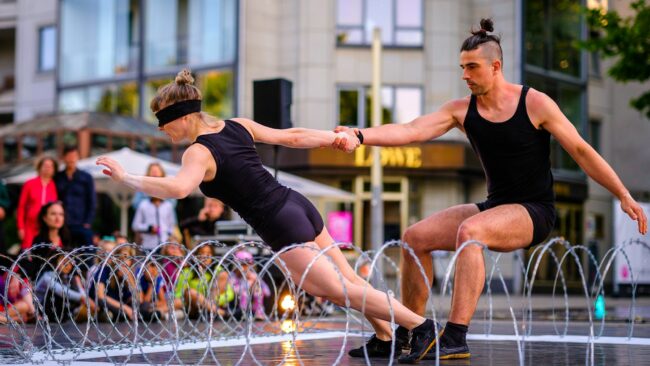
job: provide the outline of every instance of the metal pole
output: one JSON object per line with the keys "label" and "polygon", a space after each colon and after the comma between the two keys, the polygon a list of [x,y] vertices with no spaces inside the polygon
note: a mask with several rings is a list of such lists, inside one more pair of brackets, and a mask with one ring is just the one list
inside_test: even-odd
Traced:
{"label": "metal pole", "polygon": [[[371,222],[372,226],[371,233],[371,248],[376,252],[383,243],[384,239],[383,220],[382,181],[383,171],[382,171],[380,147],[373,145],[372,150],[371,181]],[[381,35],[381,31],[378,27],[373,30],[372,51],[372,63],[373,67],[372,72],[372,127],[376,127],[382,125],[381,74],[381,56],[382,52]],[[380,261],[377,271],[384,272]]]}

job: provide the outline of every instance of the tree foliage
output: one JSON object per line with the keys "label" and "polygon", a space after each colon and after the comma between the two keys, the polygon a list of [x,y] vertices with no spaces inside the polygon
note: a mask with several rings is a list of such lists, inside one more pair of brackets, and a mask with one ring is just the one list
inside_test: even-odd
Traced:
{"label": "tree foliage", "polygon": [[[608,71],[609,75],[616,80],[622,82],[636,81],[644,82],[650,79],[650,5],[644,0],[636,0],[630,4],[635,15],[623,18],[615,11],[606,11],[602,9],[586,9],[586,19],[592,33],[598,35],[580,43],[582,47],[592,52],[599,52],[603,58],[616,58],[615,62]],[[631,100],[630,104],[635,108],[650,118],[650,91],[646,91],[638,97]]]}

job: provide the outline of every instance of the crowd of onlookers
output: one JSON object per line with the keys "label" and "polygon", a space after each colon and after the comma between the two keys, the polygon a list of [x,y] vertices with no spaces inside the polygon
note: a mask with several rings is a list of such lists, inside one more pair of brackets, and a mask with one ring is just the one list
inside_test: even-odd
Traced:
{"label": "crowd of onlookers", "polygon": [[[7,322],[10,318],[15,321],[28,322],[40,319],[59,323],[68,320],[84,321],[91,315],[98,320],[125,321],[133,320],[137,316],[144,321],[165,320],[172,316],[196,318],[202,313],[217,319],[221,317],[241,317],[248,312],[257,319],[266,318],[264,300],[272,294],[266,280],[259,278],[253,254],[244,249],[237,251],[232,258],[219,264],[213,246],[209,243],[202,244],[190,255],[183,244],[170,243],[160,246],[152,253],[142,252],[136,245],[128,243],[124,237],[102,239],[93,252],[71,251],[44,246],[45,251],[21,259],[15,268],[4,272],[0,277],[0,322]],[[25,263],[21,260],[39,262],[35,267]],[[31,253],[43,246],[38,245]]]}
{"label": "crowd of onlookers", "polygon": [[[169,309],[184,309],[187,314],[194,315],[201,309],[229,315],[235,314],[232,303],[246,304],[252,293],[253,315],[263,317],[263,298],[271,294],[264,281],[257,281],[251,254],[244,251],[236,253],[238,269],[215,267],[213,248],[208,245],[200,247],[183,268],[179,267],[195,235],[213,235],[215,222],[224,217],[225,207],[219,200],[206,198],[202,209],[196,214],[183,219],[179,225],[176,213],[176,200],[163,200],[136,192],[132,202],[134,211],[130,238],[115,232],[103,237],[93,232],[92,226],[97,208],[97,195],[92,175],[77,168],[79,152],[76,146],[66,146],[61,157],[65,167],[59,171],[56,159],[46,156],[36,161],[36,176],[23,184],[15,208],[16,225],[21,251],[8,258],[3,225],[10,212],[11,201],[4,184],[0,183],[0,250],[5,260],[0,268],[0,322],[7,321],[7,316],[27,322],[43,315],[33,305],[40,302],[48,318],[63,319],[94,314],[100,318],[117,317],[132,319],[137,313],[148,319],[157,314],[162,318],[169,316]],[[166,174],[161,163],[151,163],[145,174],[162,178]],[[153,248],[159,248],[153,260],[145,264],[140,263]],[[247,292],[247,285],[259,283],[257,292]],[[8,269],[17,257],[21,259],[13,272]],[[166,245],[160,250],[159,244],[177,243]]]}

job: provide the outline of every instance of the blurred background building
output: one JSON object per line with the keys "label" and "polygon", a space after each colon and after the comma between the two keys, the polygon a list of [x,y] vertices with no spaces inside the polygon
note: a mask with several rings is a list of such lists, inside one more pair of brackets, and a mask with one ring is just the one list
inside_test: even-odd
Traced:
{"label": "blurred background building", "polygon": [[[629,106],[628,100],[649,85],[617,84],[606,75],[607,64],[600,61],[599,56],[577,49],[573,43],[590,35],[580,15],[581,6],[601,5],[627,14],[630,1],[536,0],[155,0],[0,0],[0,124],[36,123],[91,112],[105,115],[106,125],[84,137],[73,134],[16,132],[16,128],[0,130],[0,165],[11,166],[49,149],[58,151],[66,139],[86,144],[83,156],[127,146],[162,157],[178,161],[183,147],[172,147],[152,131],[111,129],[112,120],[155,121],[147,105],[156,88],[170,81],[182,66],[191,68],[204,95],[204,111],[223,118],[234,116],[253,117],[253,80],[281,77],[293,81],[292,125],[329,130],[338,125],[365,127],[370,124],[371,34],[373,27],[381,27],[384,48],[382,101],[384,123],[402,123],[437,109],[447,100],[468,95],[458,64],[459,46],[482,17],[492,17],[504,51],[504,72],[507,80],[527,84],[550,95],[588,141],[608,160],[637,199],[650,201],[650,171],[643,168],[650,159],[646,141],[650,134],[650,121]],[[384,231],[387,239],[398,239],[405,228],[433,212],[459,203],[483,201],[487,192],[481,167],[464,136],[456,130],[435,141],[382,150],[384,177]],[[552,154],[559,217],[554,234],[563,236],[573,243],[590,243],[603,253],[612,246],[612,196],[588,178],[555,141]],[[370,232],[369,151],[362,146],[354,155],[324,149],[306,150],[279,149],[279,168],[355,193],[354,205],[319,207],[326,210],[353,210],[355,243],[369,249]],[[555,271],[544,262],[538,280],[553,283]],[[568,279],[575,282],[579,275],[575,265],[567,264]],[[271,163],[273,150],[259,146],[266,162]],[[500,267],[510,282],[517,280],[508,266]],[[508,254],[500,260],[507,261],[516,254]]]}

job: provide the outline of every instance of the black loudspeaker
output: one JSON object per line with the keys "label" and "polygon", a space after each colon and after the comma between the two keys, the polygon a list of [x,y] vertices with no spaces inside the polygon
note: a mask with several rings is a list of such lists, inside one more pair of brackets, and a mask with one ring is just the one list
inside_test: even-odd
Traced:
{"label": "black loudspeaker", "polygon": [[253,112],[255,121],[269,127],[279,129],[291,128],[292,83],[288,80],[279,78],[281,79],[257,80],[253,81]]}

